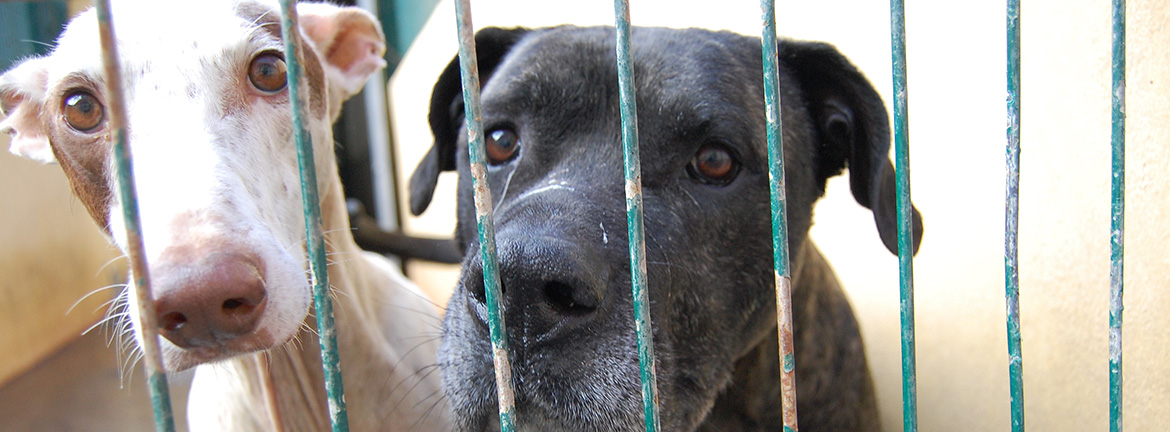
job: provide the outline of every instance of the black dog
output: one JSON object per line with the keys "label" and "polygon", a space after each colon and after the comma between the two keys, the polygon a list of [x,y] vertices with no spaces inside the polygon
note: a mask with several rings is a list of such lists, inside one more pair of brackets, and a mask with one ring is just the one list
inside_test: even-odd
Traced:
{"label": "black dog", "polygon": [[[476,36],[483,88],[483,118],[515,389],[517,425],[522,431],[631,431],[644,429],[632,313],[613,29],[559,27],[546,29],[485,29]],[[637,28],[632,41],[637,90],[650,293],[663,431],[779,431],[781,421],[760,40],[726,32]],[[834,48],[823,43],[781,42],[783,116],[800,428],[805,431],[872,431],[881,428],[857,323],[830,267],[807,237],[814,203],[823,194],[826,180],[848,167],[855,200],[873,210],[880,235],[889,250],[896,250],[893,171],[888,156],[888,118],[882,102],[866,79]],[[458,66],[453,60],[434,86],[429,118],[436,142],[411,178],[412,210],[417,215],[427,208],[439,171],[459,170],[457,240],[466,252],[460,283],[448,306],[439,361],[444,387],[461,431],[498,429],[496,399],[468,159]],[[922,226],[915,211],[915,247]]]}

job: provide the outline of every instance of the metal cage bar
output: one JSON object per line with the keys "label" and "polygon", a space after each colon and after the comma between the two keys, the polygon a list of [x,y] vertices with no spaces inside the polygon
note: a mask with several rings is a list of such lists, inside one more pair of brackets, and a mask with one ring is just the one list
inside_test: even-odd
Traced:
{"label": "metal cage bar", "polygon": [[[109,0],[95,1],[99,23],[119,190],[127,232],[127,245],[143,334],[143,346],[148,384],[158,431],[173,431],[175,427],[159,343],[148,269],[143,246],[131,154],[127,138],[124,95]],[[514,431],[514,401],[492,215],[492,202],[487,183],[480,104],[480,86],[469,0],[456,0],[460,61],[475,199],[502,432]],[[635,89],[630,43],[629,0],[615,0],[616,40],[632,287],[647,432],[659,430],[658,397],[646,270]],[[331,421],[335,432],[349,431],[329,287],[311,135],[305,127],[297,44],[295,0],[281,0],[282,25],[295,136],[302,184],[307,239]],[[781,116],[774,0],[762,0],[762,47],[770,179],[784,425],[784,431],[797,431],[795,380]],[[894,96],[894,127],[902,333],[903,402],[904,431],[917,431],[917,415],[913,291],[913,237],[910,204],[907,81],[903,0],[891,0],[891,38]],[[1020,155],[1020,0],[1007,0],[1007,172],[1005,230],[1005,276],[1012,431],[1024,431],[1022,360],[1019,311],[1018,252],[1018,210]],[[1122,431],[1122,348],[1121,329],[1123,308],[1125,99],[1125,0],[1112,1],[1112,165],[1109,366],[1110,432]]]}
{"label": "metal cage bar", "polygon": [[762,48],[767,140],[769,156],[769,181],[771,196],[771,211],[773,234],[774,268],[779,346],[781,393],[784,431],[798,431],[796,385],[789,255],[786,210],[786,198],[779,67],[774,0],[761,0],[762,24]]}
{"label": "metal cage bar", "polygon": [[615,0],[616,42],[616,52],[619,87],[627,216],[631,270],[632,294],[634,301],[634,315],[646,427],[647,432],[659,431],[659,415],[652,327],[646,272],[642,188],[638,140],[635,83],[630,42],[631,35],[629,7],[628,0]]}
{"label": "metal cage bar", "polygon": [[894,103],[894,132],[897,204],[901,327],[903,390],[903,427],[906,432],[917,432],[916,360],[914,322],[913,277],[912,263],[913,257],[913,237],[910,199],[907,84],[905,41],[904,4],[902,0],[891,0],[891,33]]}
{"label": "metal cage bar", "polygon": [[168,386],[160,346],[157,320],[142,235],[132,156],[127,137],[127,119],[121,69],[109,0],[97,0],[95,4],[101,42],[103,63],[107,89],[110,127],[112,132],[119,197],[126,229],[126,247],[134,282],[137,310],[141,325],[142,346],[148,386],[157,432],[170,432],[175,430]]}
{"label": "metal cage bar", "polygon": [[1007,118],[1008,122],[1007,133],[1006,164],[1007,170],[1005,230],[1005,298],[1006,303],[1011,425],[1013,432],[1024,432],[1024,423],[1023,365],[1019,302],[1018,257],[1018,228],[1020,161],[1020,114],[1021,110],[1020,91],[1021,72],[1020,67],[1020,0],[1007,0]]}
{"label": "metal cage bar", "polygon": [[305,126],[305,106],[301,85],[301,66],[297,56],[299,41],[295,0],[281,0],[281,19],[288,78],[288,85],[301,182],[308,251],[313,282],[313,294],[331,424],[333,432],[345,432],[349,430],[343,383],[339,361],[336,331],[326,263],[326,254],[321,222],[318,188],[312,139]]}
{"label": "metal cage bar", "polygon": [[1109,348],[1109,394],[1110,432],[1122,432],[1122,322],[1124,282],[1123,277],[1124,246],[1125,174],[1125,69],[1126,64],[1125,39],[1126,30],[1125,0],[1114,0],[1112,4],[1112,132],[1111,233]]}
{"label": "metal cage bar", "polygon": [[[148,267],[145,260],[132,165],[132,158],[126,135],[126,118],[122,79],[110,9],[109,0],[100,0],[95,3],[102,46],[109,104],[119,191],[127,233],[127,246],[135,288],[143,336],[143,348],[150,394],[154,410],[156,430],[171,431],[175,429],[168,388],[158,341],[157,318],[149,306],[153,304]],[[339,360],[326,263],[312,142],[304,124],[304,104],[300,94],[300,65],[296,56],[299,40],[296,28],[295,1],[281,0],[282,34],[285,45],[290,97],[301,179],[308,248],[313,280],[315,304],[331,422],[334,432],[349,431]]]}
{"label": "metal cage bar", "polygon": [[502,310],[502,296],[496,247],[491,195],[488,183],[481,113],[479,72],[469,0],[455,0],[456,15],[459,41],[459,55],[467,131],[469,144],[470,170],[473,177],[474,200],[484,274],[485,291],[490,337],[492,346],[501,431],[510,432],[514,430],[514,395],[505,320]]}

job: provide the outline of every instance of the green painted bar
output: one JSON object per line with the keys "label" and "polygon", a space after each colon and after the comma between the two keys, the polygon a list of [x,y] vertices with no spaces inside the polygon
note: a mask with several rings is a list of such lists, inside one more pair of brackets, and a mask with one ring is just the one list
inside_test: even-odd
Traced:
{"label": "green painted bar", "polygon": [[1124,244],[1125,174],[1125,73],[1126,62],[1125,41],[1126,32],[1125,0],[1113,0],[1112,23],[1112,164],[1111,240],[1109,346],[1109,394],[1110,432],[1122,432],[1122,415],[1123,407],[1122,389],[1123,385],[1122,364],[1122,322],[1124,282],[1123,277]]}
{"label": "green painted bar", "polygon": [[481,256],[484,273],[485,292],[490,338],[492,344],[501,432],[515,431],[514,396],[505,318],[502,314],[502,297],[496,248],[491,196],[488,184],[480,100],[480,83],[473,28],[470,9],[470,0],[455,0],[459,45],[459,54],[469,147],[469,152]]}
{"label": "green painted bar", "polygon": [[299,41],[295,0],[281,0],[281,19],[286,63],[288,67],[288,85],[301,181],[308,250],[313,282],[313,294],[331,423],[333,432],[347,432],[349,428],[342,378],[339,361],[336,329],[334,324],[333,307],[330,296],[324,239],[322,232],[318,190],[312,139],[307,130],[304,97],[301,92],[301,66],[297,57]]}
{"label": "green painted bar", "polygon": [[616,50],[619,86],[625,180],[625,187],[631,270],[632,292],[634,303],[634,316],[638,350],[646,428],[647,432],[656,432],[660,429],[653,336],[646,269],[644,237],[642,187],[638,141],[635,84],[630,43],[631,36],[629,6],[627,0],[615,0]]}
{"label": "green painted bar", "polygon": [[1024,408],[1022,347],[1019,308],[1018,254],[1018,207],[1020,168],[1020,76],[1020,17],[1019,0],[1007,0],[1007,80],[1008,86],[1007,109],[1008,124],[1007,133],[1007,168],[1005,242],[1005,279],[1007,322],[1007,337],[1009,361],[1009,376],[1012,432],[1024,432]]}
{"label": "green painted bar", "polygon": [[891,36],[894,100],[894,133],[897,199],[901,323],[903,391],[903,431],[912,432],[917,431],[916,361],[914,321],[913,279],[912,261],[913,253],[912,227],[909,178],[910,174],[909,160],[907,84],[905,41],[904,4],[902,0],[891,0]]}
{"label": "green painted bar", "polygon": [[774,0],[761,0],[762,25],[762,56],[769,159],[769,180],[771,195],[775,281],[779,346],[781,391],[784,431],[798,431],[794,343],[793,334],[791,288],[786,211],[786,198],[779,70]]}
{"label": "green painted bar", "polygon": [[126,136],[127,122],[123,82],[109,0],[98,0],[95,5],[99,26],[103,63],[107,87],[109,120],[112,132],[119,196],[126,228],[126,247],[130,265],[141,327],[142,347],[148,386],[154,414],[156,430],[160,432],[173,432],[175,428],[168,387],[160,346],[157,321],[151,289],[150,276],[144,248],[133,167],[132,153]]}

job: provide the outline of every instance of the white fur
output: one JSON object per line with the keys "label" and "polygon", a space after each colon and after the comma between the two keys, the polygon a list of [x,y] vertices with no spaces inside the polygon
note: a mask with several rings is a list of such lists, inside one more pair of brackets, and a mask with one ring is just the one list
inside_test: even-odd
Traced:
{"label": "white fur", "polygon": [[[298,172],[287,104],[268,103],[263,96],[252,95],[246,111],[230,116],[221,105],[221,95],[247,83],[240,72],[256,52],[283,49],[279,41],[258,37],[256,29],[235,18],[232,2],[201,2],[199,6],[185,9],[182,19],[155,20],[152,16],[171,6],[163,2],[119,2],[113,8],[123,72],[130,133],[146,257],[150,263],[175,243],[210,241],[242,231],[267,266],[268,304],[261,326],[284,342],[292,337],[307,312],[310,300],[303,249],[304,227]],[[49,88],[79,73],[96,82],[102,80],[101,53],[93,10],[75,19],[58,41],[48,73]],[[163,340],[167,369],[181,369],[220,358],[199,358]],[[109,219],[115,243],[125,251],[126,243],[120,201],[110,208]],[[316,118],[312,128],[318,152],[330,152],[327,120]],[[185,223],[193,213],[212,220],[198,224]]]}
{"label": "white fur", "polygon": [[[236,17],[237,0],[204,1],[184,6],[179,14],[170,2],[119,0],[112,7],[122,65],[146,259],[153,264],[177,246],[212,247],[227,243],[245,245],[262,263],[268,302],[258,327],[271,337],[272,353],[261,356],[230,346],[214,349],[185,350],[163,339],[164,363],[169,371],[198,366],[190,409],[192,430],[250,430],[319,425],[321,412],[312,412],[324,389],[297,367],[315,360],[285,343],[303,331],[310,300],[301,191],[287,93],[267,95],[248,90],[247,65],[258,52],[284,50],[269,34]],[[384,46],[380,35],[360,41],[376,54],[345,71],[321,58],[327,87],[328,113],[307,120],[313,140],[327,239],[335,264],[330,267],[347,391],[363,400],[347,397],[355,430],[410,427],[439,430],[446,428],[444,405],[431,408],[438,392],[438,374],[423,374],[435,360],[437,315],[433,305],[383,257],[358,251],[350,234],[332,151],[331,123],[343,100],[357,92],[368,77],[385,63],[379,58]],[[95,14],[90,11],[71,21],[52,55],[28,60],[0,77],[0,96],[16,95],[26,100],[0,126],[0,130],[13,135],[12,153],[44,162],[55,160],[45,131],[19,123],[20,110],[39,103],[58,104],[63,92],[89,82],[96,97],[106,102]],[[113,241],[125,251],[126,237],[115,187],[108,215]],[[340,9],[334,6],[301,4],[297,10],[327,25]],[[287,368],[281,372],[298,378],[287,383],[262,373],[269,368]],[[284,407],[281,413],[270,412],[273,405]],[[299,340],[300,344],[316,344],[316,340]],[[64,121],[40,117],[41,122]]]}

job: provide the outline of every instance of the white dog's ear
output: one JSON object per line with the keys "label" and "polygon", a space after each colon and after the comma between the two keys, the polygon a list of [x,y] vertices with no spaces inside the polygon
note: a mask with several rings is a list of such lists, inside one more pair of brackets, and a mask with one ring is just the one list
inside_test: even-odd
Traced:
{"label": "white dog's ear", "polygon": [[362,9],[354,7],[340,7],[324,3],[298,3],[297,8],[301,28],[311,41],[324,61],[331,96],[340,92],[343,99],[357,94],[371,75],[385,67],[386,63],[383,58],[386,48],[385,38],[378,20],[370,13]]}
{"label": "white dog's ear", "polygon": [[47,81],[47,58],[33,58],[24,61],[0,76],[0,116],[5,117],[0,123],[0,133],[7,133],[12,137],[10,151],[14,154],[46,163],[56,162],[48,140],[48,125],[42,108]]}

